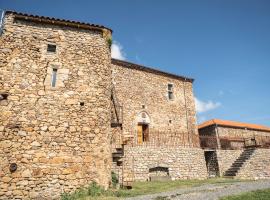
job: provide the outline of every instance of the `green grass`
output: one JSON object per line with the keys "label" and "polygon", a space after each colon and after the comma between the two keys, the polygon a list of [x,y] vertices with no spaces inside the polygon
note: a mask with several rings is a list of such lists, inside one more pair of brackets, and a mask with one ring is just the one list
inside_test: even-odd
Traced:
{"label": "green grass", "polygon": [[270,200],[270,189],[265,189],[267,190],[258,190],[251,192],[243,193],[238,195],[234,195],[222,198],[219,200]]}
{"label": "green grass", "polygon": [[205,184],[224,184],[228,183],[239,182],[239,180],[231,179],[217,178],[212,179],[202,180],[178,180],[174,181],[152,182],[134,182],[132,190],[124,189],[118,189],[120,190],[113,189],[105,190],[93,183],[89,185],[89,187],[79,189],[71,194],[62,194],[62,200],[112,200],[121,199],[125,197],[132,197],[136,196],[156,193],[173,190],[181,188],[185,188],[199,186]]}

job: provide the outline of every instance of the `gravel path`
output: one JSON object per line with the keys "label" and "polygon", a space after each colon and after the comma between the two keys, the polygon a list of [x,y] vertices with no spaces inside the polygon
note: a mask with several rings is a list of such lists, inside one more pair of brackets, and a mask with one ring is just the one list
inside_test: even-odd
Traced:
{"label": "gravel path", "polygon": [[259,189],[265,189],[270,188],[270,180],[266,180],[262,181],[242,182],[231,183],[213,184],[206,184],[201,186],[188,188],[179,189],[167,192],[158,193],[149,195],[145,195],[131,198],[126,198],[126,200],[154,200],[159,198],[157,197],[164,197],[164,199],[173,200],[217,200],[221,197],[237,194],[239,193],[251,191]]}

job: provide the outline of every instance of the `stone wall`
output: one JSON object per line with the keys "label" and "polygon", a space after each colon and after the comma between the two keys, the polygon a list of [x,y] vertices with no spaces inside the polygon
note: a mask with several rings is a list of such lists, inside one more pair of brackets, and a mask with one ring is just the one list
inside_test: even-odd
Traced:
{"label": "stone wall", "polygon": [[218,131],[219,136],[232,137],[246,137],[263,136],[268,136],[269,138],[270,133],[265,131],[254,130],[248,129],[239,128],[229,127],[223,127],[219,126],[217,131]]}
{"label": "stone wall", "polygon": [[218,162],[220,176],[223,176],[225,171],[227,171],[231,166],[234,162],[240,155],[243,151],[244,150],[216,150],[217,154],[217,158]]}
{"label": "stone wall", "polygon": [[[58,196],[63,192],[71,191],[80,186],[89,184],[92,180],[108,188],[110,180],[111,157],[110,142],[110,87],[111,83],[110,54],[109,48],[102,32],[95,30],[86,30],[64,26],[36,23],[23,20],[14,20],[14,14],[8,14],[5,19],[4,32],[0,39],[0,93],[8,93],[8,99],[0,101],[1,118],[0,123],[0,199],[13,199],[17,198],[30,199],[53,198]],[[56,87],[51,86],[52,69],[57,69]],[[56,44],[56,53],[47,53],[47,44]],[[17,163],[17,170],[11,173],[9,168],[11,163]]]}
{"label": "stone wall", "polygon": [[[270,177],[270,149],[263,149],[257,148],[251,156],[243,165],[238,172],[236,176],[236,178],[245,179],[269,179]],[[219,164],[220,175],[222,176],[226,170],[227,170],[231,167],[234,162],[240,155],[243,151],[244,150],[217,150],[218,166]]]}
{"label": "stone wall", "polygon": [[[141,113],[146,113],[147,117],[147,123],[149,123],[149,129],[150,135],[159,132],[171,132],[186,136],[187,140],[189,134],[197,134],[195,112],[195,108],[192,87],[192,82],[189,80],[185,80],[182,78],[175,78],[149,71],[142,70],[138,67],[127,67],[126,63],[112,60],[112,76],[117,98],[118,98],[119,102],[123,107],[123,135],[133,135],[135,142],[137,139],[137,125],[141,117]],[[168,99],[168,84],[173,84],[173,100]],[[128,65],[132,66],[133,64]]]}
{"label": "stone wall", "polygon": [[270,179],[270,149],[256,149],[255,151],[249,160],[246,161],[239,172],[237,174],[236,178],[249,179]]}
{"label": "stone wall", "polygon": [[[140,181],[144,181],[149,180],[149,176],[150,174],[149,169],[157,167],[169,168],[169,175],[172,180],[183,179],[203,179],[207,178],[207,171],[205,162],[204,157],[204,152],[202,149],[194,148],[186,148],[161,146],[159,147],[139,146],[135,147],[127,146],[125,148],[125,159],[129,160],[125,162],[124,169],[132,169],[131,173],[133,173],[134,180]],[[134,165],[132,166],[125,166],[127,165]]]}

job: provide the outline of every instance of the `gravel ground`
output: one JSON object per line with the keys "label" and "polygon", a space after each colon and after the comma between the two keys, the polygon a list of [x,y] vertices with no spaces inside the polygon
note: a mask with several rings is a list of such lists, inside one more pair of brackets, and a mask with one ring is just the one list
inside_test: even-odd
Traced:
{"label": "gravel ground", "polygon": [[179,189],[167,192],[158,193],[149,195],[145,195],[131,198],[126,198],[126,200],[154,200],[159,198],[157,197],[164,197],[164,199],[177,200],[217,200],[221,197],[227,196],[259,189],[265,189],[270,188],[270,180],[265,180],[263,181],[241,182],[232,183],[214,184],[208,184],[196,187]]}

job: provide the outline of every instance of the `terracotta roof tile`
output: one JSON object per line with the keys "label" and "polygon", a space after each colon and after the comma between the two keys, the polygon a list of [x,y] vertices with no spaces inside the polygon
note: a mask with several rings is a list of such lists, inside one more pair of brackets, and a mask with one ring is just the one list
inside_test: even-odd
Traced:
{"label": "terracotta roof tile", "polygon": [[265,126],[261,125],[245,123],[232,121],[216,119],[212,119],[212,120],[207,121],[203,123],[198,126],[198,129],[201,129],[209,126],[216,125],[230,127],[241,128],[245,128],[254,130],[258,130],[263,131],[270,132],[270,127]]}

